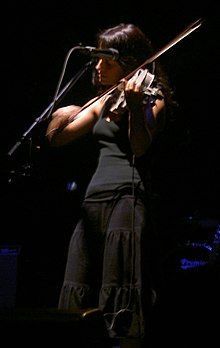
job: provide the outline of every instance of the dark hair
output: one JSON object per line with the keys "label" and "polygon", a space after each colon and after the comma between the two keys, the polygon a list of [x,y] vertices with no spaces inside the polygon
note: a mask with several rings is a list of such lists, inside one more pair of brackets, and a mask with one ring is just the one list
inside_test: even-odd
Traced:
{"label": "dark hair", "polygon": [[152,53],[152,48],[150,40],[146,36],[139,28],[132,24],[126,24],[122,23],[116,26],[99,32],[97,36],[97,43],[98,47],[103,49],[108,48],[116,48],[119,52],[119,56],[118,63],[122,65],[126,75],[133,70],[143,63],[149,58]]}

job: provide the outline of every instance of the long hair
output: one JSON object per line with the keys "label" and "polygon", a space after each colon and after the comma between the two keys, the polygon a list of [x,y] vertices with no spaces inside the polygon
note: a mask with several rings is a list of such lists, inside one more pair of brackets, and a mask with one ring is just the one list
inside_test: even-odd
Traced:
{"label": "long hair", "polygon": [[119,57],[118,62],[122,67],[126,75],[133,70],[143,63],[152,53],[152,49],[151,42],[139,28],[132,24],[126,24],[122,23],[114,27],[101,31],[97,35],[97,43],[98,47],[103,49],[110,48],[116,48],[119,52]]}

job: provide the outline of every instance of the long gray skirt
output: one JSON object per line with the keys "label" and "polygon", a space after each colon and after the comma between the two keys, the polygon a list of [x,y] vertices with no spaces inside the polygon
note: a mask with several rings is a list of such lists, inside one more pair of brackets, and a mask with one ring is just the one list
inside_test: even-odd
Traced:
{"label": "long gray skirt", "polygon": [[127,194],[123,194],[110,199],[100,199],[85,201],[82,206],[82,214],[70,241],[65,274],[58,305],[59,309],[75,309],[98,308],[102,311],[110,337],[145,337],[148,319],[152,299],[152,290],[151,267],[152,260],[151,249],[151,244],[155,240],[148,208],[142,198]]}

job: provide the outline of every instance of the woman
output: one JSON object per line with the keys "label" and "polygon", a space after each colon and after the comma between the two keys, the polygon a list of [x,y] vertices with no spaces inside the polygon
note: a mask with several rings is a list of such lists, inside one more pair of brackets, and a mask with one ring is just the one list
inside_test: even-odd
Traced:
{"label": "woman", "polygon": [[[70,242],[65,275],[59,301],[59,309],[98,307],[103,313],[110,337],[135,338],[140,342],[147,332],[149,311],[155,299],[153,287],[152,260],[151,250],[155,237],[150,208],[150,187],[148,161],[153,143],[163,126],[166,114],[172,103],[171,93],[166,80],[154,62],[147,67],[147,76],[154,77],[150,86],[157,93],[151,93],[148,85],[142,83],[136,78],[126,78],[152,55],[151,43],[141,30],[133,24],[122,24],[99,32],[97,38],[97,47],[101,49],[115,48],[119,53],[119,59],[107,58],[100,58],[95,67],[94,81],[99,89],[99,96],[82,107],[73,105],[60,108],[54,112],[47,130],[47,138],[51,146],[61,146],[74,141],[86,133],[92,132],[99,146],[100,153],[96,170],[87,188],[82,206],[81,216]],[[116,107],[119,95],[123,103]],[[117,85],[121,88],[113,89],[111,94],[110,87]],[[148,87],[143,93],[143,86]]]}

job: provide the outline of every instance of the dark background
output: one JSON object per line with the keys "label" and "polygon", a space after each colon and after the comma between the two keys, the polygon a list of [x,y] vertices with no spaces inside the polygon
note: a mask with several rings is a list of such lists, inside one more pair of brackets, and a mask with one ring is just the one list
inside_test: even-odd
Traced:
{"label": "dark background", "polygon": [[[156,51],[164,46],[192,22],[200,18],[205,19],[202,26],[167,51],[159,59],[166,69],[180,106],[177,119],[166,138],[155,163],[154,170],[155,191],[158,195],[157,203],[160,229],[168,246],[174,241],[193,239],[195,230],[202,233],[196,236],[198,241],[203,242],[212,237],[219,218],[219,80],[218,62],[219,44],[219,18],[215,2],[204,5],[195,5],[191,1],[165,2],[161,4],[157,2],[79,1],[34,2],[13,0],[7,3],[4,14],[7,20],[2,30],[4,45],[3,54],[4,58],[3,69],[5,96],[2,101],[1,130],[1,228],[0,245],[18,245],[21,249],[18,257],[17,304],[23,306],[56,306],[64,270],[68,244],[72,229],[78,217],[80,202],[86,185],[94,167],[96,150],[88,136],[76,143],[74,149],[68,146],[64,149],[48,150],[44,144],[45,122],[38,124],[32,130],[32,126],[52,101],[65,58],[69,49],[81,43],[86,46],[94,46],[96,31],[123,22],[131,22],[137,25],[150,36]],[[71,102],[84,102],[91,91],[90,83],[86,75],[62,101],[62,106]],[[64,82],[69,81],[88,59],[72,54],[67,67]],[[8,154],[25,133],[25,138],[17,149]],[[76,182],[76,190],[68,190],[68,182]],[[196,228],[189,227],[188,221],[196,221]],[[206,223],[201,228],[201,220]],[[31,126],[31,131],[26,134]]]}

